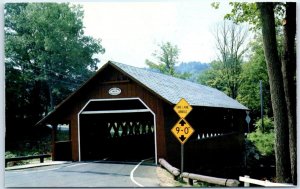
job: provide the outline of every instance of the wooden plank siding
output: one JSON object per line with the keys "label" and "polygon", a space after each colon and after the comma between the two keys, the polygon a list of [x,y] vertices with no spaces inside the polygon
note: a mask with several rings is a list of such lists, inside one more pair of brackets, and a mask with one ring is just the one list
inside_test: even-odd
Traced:
{"label": "wooden plank siding", "polygon": [[[155,114],[156,118],[156,124],[157,154],[158,158],[166,158],[166,144],[165,140],[164,117],[162,107],[165,102],[150,92],[142,86],[131,80],[124,75],[120,72],[110,66],[108,66],[105,71],[103,69],[103,74],[96,75],[88,84],[83,86],[80,90],[75,93],[72,98],[65,103],[64,106],[59,108],[57,113],[48,122],[55,125],[63,120],[69,120],[70,122],[71,133],[72,151],[72,161],[79,161],[78,142],[78,114],[87,102],[91,99],[102,99],[125,98],[132,98],[136,97],[141,99]],[[108,94],[108,90],[113,87],[121,88],[121,94],[116,96],[112,96]],[[120,78],[125,78],[125,80],[117,80]]]}
{"label": "wooden plank siding", "polygon": [[[243,162],[244,134],[244,129],[246,129],[246,123],[243,118],[246,116],[245,112],[237,110],[222,108],[200,107],[194,106],[192,111],[187,115],[186,119],[195,131],[184,145],[184,152],[185,156],[184,163],[184,171],[195,171],[198,173],[205,173],[209,175],[216,175],[222,177],[224,173],[225,173],[231,176],[236,176],[240,172],[241,162]],[[171,132],[169,132],[179,119],[179,117],[173,110],[173,106],[165,104],[164,109],[166,137],[167,160],[176,167],[180,167],[181,163],[181,145]],[[222,170],[219,173],[218,170]]]}

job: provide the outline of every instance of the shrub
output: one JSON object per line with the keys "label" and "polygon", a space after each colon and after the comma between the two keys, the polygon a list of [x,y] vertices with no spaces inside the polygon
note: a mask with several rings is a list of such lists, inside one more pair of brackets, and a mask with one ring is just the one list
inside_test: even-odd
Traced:
{"label": "shrub", "polygon": [[5,158],[13,158],[18,156],[14,153],[10,151],[6,151],[5,154]]}
{"label": "shrub", "polygon": [[258,130],[262,132],[267,133],[274,132],[274,123],[273,119],[266,116],[263,118],[264,128],[262,128],[262,124],[261,119],[257,120],[254,125],[255,125],[256,131]]}
{"label": "shrub", "polygon": [[266,156],[270,156],[274,155],[274,147],[275,137],[273,120],[271,118],[267,117],[265,117],[264,120],[264,129],[262,129],[261,120],[260,118],[255,124],[256,130],[248,135],[248,139],[254,143],[261,155]]}

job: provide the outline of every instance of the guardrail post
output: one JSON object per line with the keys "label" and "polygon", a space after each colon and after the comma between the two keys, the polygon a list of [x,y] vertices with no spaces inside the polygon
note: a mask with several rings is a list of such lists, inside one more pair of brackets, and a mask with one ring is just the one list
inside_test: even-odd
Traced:
{"label": "guardrail post", "polygon": [[[249,187],[250,185],[250,183],[246,182],[244,182],[244,187]],[[250,176],[246,175],[243,177],[250,178]]]}

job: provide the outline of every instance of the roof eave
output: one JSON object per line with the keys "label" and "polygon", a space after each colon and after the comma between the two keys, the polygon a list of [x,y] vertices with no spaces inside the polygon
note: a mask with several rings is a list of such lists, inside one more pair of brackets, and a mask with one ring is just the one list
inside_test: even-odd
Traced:
{"label": "roof eave", "polygon": [[150,88],[143,84],[143,83],[136,79],[132,76],[113,63],[112,61],[108,61],[108,65],[109,64],[122,73],[127,76],[135,82],[139,84],[145,88],[153,94],[161,99],[167,103],[171,105],[175,104],[174,103],[168,100],[162,96],[158,94]]}
{"label": "roof eave", "polygon": [[[76,90],[72,93],[66,98],[56,106],[55,107],[52,111],[39,121],[35,124],[35,126],[39,125],[46,121],[50,117],[61,107],[68,101],[78,92],[86,85],[92,80],[96,77],[95,76],[108,66],[107,62],[106,64],[103,65],[100,69],[96,71],[92,77],[91,77],[85,82]],[[108,62],[110,62],[109,60]]]}

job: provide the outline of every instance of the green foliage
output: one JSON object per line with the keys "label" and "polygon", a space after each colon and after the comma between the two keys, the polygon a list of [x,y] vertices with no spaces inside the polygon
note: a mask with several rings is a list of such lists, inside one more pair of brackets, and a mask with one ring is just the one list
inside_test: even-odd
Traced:
{"label": "green foliage", "polygon": [[256,3],[240,2],[231,2],[229,3],[232,7],[232,8],[231,12],[225,15],[224,18],[230,20],[234,21],[236,23],[241,23],[248,22],[252,27],[250,28],[256,30],[260,28],[260,23],[259,19],[260,19],[259,11],[257,10]]}
{"label": "green foliage", "polygon": [[[14,78],[33,84],[33,89],[38,84],[48,86],[50,95],[52,95],[56,104],[64,98],[65,96],[76,88],[91,75],[91,71],[95,71],[97,68],[98,59],[91,57],[96,53],[103,53],[104,50],[100,44],[100,40],[83,35],[83,12],[80,6],[73,6],[63,3],[32,3],[28,4],[6,4],[5,9],[5,39],[6,67],[9,71],[14,70],[18,72],[19,78]],[[7,78],[11,77],[8,72]],[[43,98],[47,98],[45,94]]]}
{"label": "green foliage", "polygon": [[264,116],[263,121],[263,126],[262,128],[262,123],[261,119],[260,119],[255,122],[255,126],[256,130],[258,130],[260,132],[264,132],[269,133],[274,132],[274,123],[273,119],[266,116]]}
{"label": "green foliage", "polygon": [[[246,62],[241,64],[241,70],[235,75],[231,74],[231,72],[227,71],[225,66],[221,61],[213,61],[210,68],[201,74],[198,78],[198,82],[202,84],[207,85],[222,91],[230,96],[231,92],[230,83],[234,83],[236,80],[236,86],[238,86],[236,99],[250,109],[255,117],[260,114],[260,88],[259,83],[262,79],[263,87],[263,94],[264,110],[267,115],[272,115],[272,109],[270,95],[269,82],[267,70],[262,43],[262,39],[260,35],[256,35],[256,38],[250,42],[248,50],[249,50],[249,60]],[[226,67],[231,71],[234,70],[230,67]]]}
{"label": "green foliage", "polygon": [[256,115],[260,114],[260,88],[259,83],[261,79],[263,86],[263,99],[265,112],[270,115],[272,111],[270,95],[269,82],[266,64],[262,45],[262,41],[261,37],[257,37],[255,40],[250,43],[250,48],[251,52],[249,62],[242,64],[241,83],[238,92],[237,100],[248,107],[252,112],[252,114]]}
{"label": "green foliage", "polygon": [[[19,147],[13,150],[11,150],[5,151],[5,158],[10,158],[24,156],[28,156],[44,154],[50,154],[51,152],[51,136],[49,135],[47,136],[41,137],[39,140],[31,141],[28,140],[26,141],[18,142],[19,146]],[[9,162],[7,166],[22,165],[27,164],[33,161],[35,161],[35,159],[33,160],[25,160],[13,162]]]}
{"label": "green foliage", "polygon": [[159,49],[155,51],[152,55],[155,59],[156,59],[157,63],[151,62],[150,60],[146,60],[146,64],[151,68],[157,70],[158,70],[162,73],[170,75],[174,75],[175,73],[175,65],[177,62],[179,54],[179,50],[177,46],[175,45],[173,45],[169,42],[164,43],[164,42],[158,45]]}
{"label": "green foliage", "polygon": [[149,61],[151,60],[146,59],[145,62],[149,67],[151,69],[159,71],[161,73],[184,79],[185,79],[191,76],[188,72],[184,73],[183,74],[175,72],[175,66],[178,62],[178,58],[180,50],[179,49],[176,44],[175,46],[169,42],[163,42],[157,46],[160,48],[152,54],[153,58],[154,56],[155,62]]}
{"label": "green foliage", "polygon": [[7,3],[5,6],[5,48],[6,90],[6,114],[8,137],[18,125],[26,126],[35,124],[41,117],[53,109],[59,102],[76,89],[94,73],[100,60],[92,56],[98,53],[104,53],[104,49],[101,45],[101,40],[84,35],[83,26],[83,11],[81,6],[72,6],[66,3]]}
{"label": "green foliage", "polygon": [[274,145],[275,141],[274,124],[272,119],[268,117],[264,117],[263,121],[264,123],[264,128],[262,128],[261,121],[261,119],[260,119],[255,123],[256,131],[248,135],[248,139],[254,143],[260,153],[265,156],[269,156],[274,155]]}
{"label": "green foliage", "polygon": [[[231,12],[226,14],[224,17],[224,19],[232,20],[235,23],[249,23],[251,27],[250,29],[253,30],[257,31],[261,29],[260,16],[256,3],[244,2],[229,2],[229,3],[232,7]],[[284,18],[285,12],[285,3],[279,2],[275,2],[274,5],[275,19],[276,25],[278,29],[282,30],[281,25],[282,19]],[[211,4],[213,8],[218,9],[220,5]]]}
{"label": "green foliage", "polygon": [[18,156],[14,153],[10,151],[6,151],[5,154],[5,158],[13,158]]}
{"label": "green foliage", "polygon": [[198,79],[200,83],[205,84],[223,91],[231,97],[235,99],[237,96],[238,89],[240,84],[241,65],[243,61],[243,57],[247,50],[246,45],[247,29],[242,26],[239,26],[231,22],[225,22],[225,20],[222,24],[216,25],[214,33],[215,41],[217,49],[218,61],[213,64],[212,65],[210,70],[208,70]]}
{"label": "green foliage", "polygon": [[223,72],[223,67],[221,62],[219,61],[214,61],[211,64],[210,63],[211,67],[205,71],[200,75],[199,74],[198,81],[199,83],[205,85],[210,86],[219,90],[224,91],[227,95],[229,94],[229,90],[226,86],[225,78]]}
{"label": "green foliage", "polygon": [[41,138],[34,141],[30,140],[23,140],[21,144],[21,142],[19,142],[19,147],[13,150],[9,150],[5,152],[5,156],[10,156],[14,157],[21,156],[26,156],[43,154],[47,154],[51,153],[51,135],[46,136],[42,137]]}

